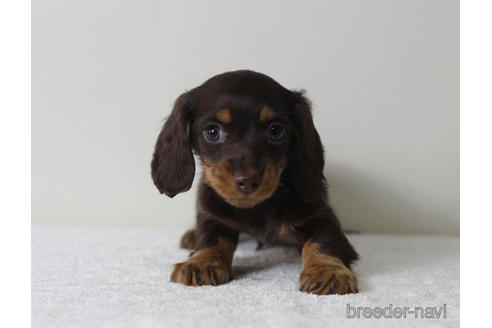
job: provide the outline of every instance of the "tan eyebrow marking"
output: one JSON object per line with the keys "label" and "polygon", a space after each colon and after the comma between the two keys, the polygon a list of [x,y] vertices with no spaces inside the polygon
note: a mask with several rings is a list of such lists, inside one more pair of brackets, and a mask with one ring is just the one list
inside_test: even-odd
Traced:
{"label": "tan eyebrow marking", "polygon": [[230,123],[231,119],[231,113],[229,109],[227,108],[222,108],[216,112],[216,118],[223,123]]}
{"label": "tan eyebrow marking", "polygon": [[264,106],[260,113],[260,121],[264,123],[272,119],[274,115],[274,114],[273,110],[269,107],[268,106]]}

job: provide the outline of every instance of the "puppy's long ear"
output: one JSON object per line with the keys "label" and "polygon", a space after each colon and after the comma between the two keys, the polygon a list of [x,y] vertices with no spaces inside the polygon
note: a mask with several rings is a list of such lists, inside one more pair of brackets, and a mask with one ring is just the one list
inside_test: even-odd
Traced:
{"label": "puppy's long ear", "polygon": [[189,134],[189,130],[191,118],[190,102],[190,91],[177,98],[171,114],[165,123],[162,130],[159,135],[156,143],[151,166],[153,182],[161,193],[163,193],[172,198],[177,194],[189,190],[192,184],[195,172],[195,166]]}
{"label": "puppy's long ear", "polygon": [[298,195],[304,202],[311,203],[321,200],[327,200],[327,187],[326,180],[323,173],[324,161],[324,150],[318,133],[314,125],[312,117],[310,101],[304,95],[305,91],[293,91],[292,94],[294,100],[296,133],[297,133],[291,159],[294,164],[291,175],[291,180]]}

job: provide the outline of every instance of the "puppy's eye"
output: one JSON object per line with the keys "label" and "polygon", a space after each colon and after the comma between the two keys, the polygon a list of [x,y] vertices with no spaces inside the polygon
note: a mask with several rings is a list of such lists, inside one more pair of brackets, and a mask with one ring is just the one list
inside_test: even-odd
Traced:
{"label": "puppy's eye", "polygon": [[268,136],[270,140],[270,141],[277,142],[281,141],[284,137],[285,135],[285,129],[280,125],[276,123],[272,123],[268,128]]}
{"label": "puppy's eye", "polygon": [[222,138],[222,129],[217,125],[209,125],[204,131],[204,136],[208,141],[213,142],[217,142],[221,140]]}

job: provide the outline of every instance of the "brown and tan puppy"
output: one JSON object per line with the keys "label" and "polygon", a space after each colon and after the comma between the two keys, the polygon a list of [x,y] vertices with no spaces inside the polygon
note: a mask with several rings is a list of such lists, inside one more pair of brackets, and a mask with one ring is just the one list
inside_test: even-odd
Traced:
{"label": "brown and tan puppy", "polygon": [[170,197],[190,189],[195,173],[194,153],[198,156],[203,167],[199,190],[197,212],[197,226],[183,236],[180,246],[194,250],[189,259],[175,266],[170,280],[187,285],[219,285],[231,280],[231,265],[239,234],[244,232],[255,236],[261,245],[270,244],[287,237],[294,237],[302,251],[303,270],[300,276],[300,291],[318,294],[341,294],[357,292],[357,281],[349,266],[359,257],[341,230],[339,222],[328,202],[326,181],[323,174],[324,154],[321,142],[312,120],[310,104],[302,92],[288,90],[266,75],[251,71],[241,70],[218,75],[179,97],[157,140],[151,166],[153,180],[159,191]]}

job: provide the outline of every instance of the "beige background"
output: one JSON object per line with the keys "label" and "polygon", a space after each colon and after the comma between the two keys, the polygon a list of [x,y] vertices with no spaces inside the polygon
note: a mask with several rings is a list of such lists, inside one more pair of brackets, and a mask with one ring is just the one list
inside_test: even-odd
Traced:
{"label": "beige background", "polygon": [[171,200],[160,195],[152,184],[149,165],[153,146],[163,118],[169,114],[174,99],[182,92],[223,71],[245,68],[257,70],[272,76],[288,88],[305,88],[314,105],[315,123],[326,147],[326,174],[330,184],[331,200],[345,228],[371,232],[459,234],[459,4],[457,0],[261,1],[219,1],[39,0],[32,3],[32,222],[78,225],[191,226],[194,215],[194,192],[188,192]]}

